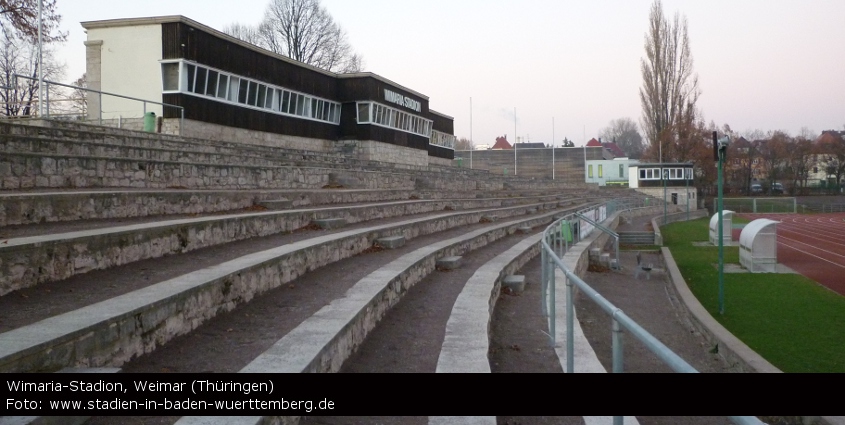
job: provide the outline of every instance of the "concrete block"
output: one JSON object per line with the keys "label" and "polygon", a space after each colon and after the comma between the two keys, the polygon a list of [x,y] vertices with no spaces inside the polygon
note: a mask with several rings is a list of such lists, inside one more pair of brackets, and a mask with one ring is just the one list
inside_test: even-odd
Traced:
{"label": "concrete block", "polygon": [[340,218],[332,218],[328,219],[317,219],[312,222],[323,229],[334,229],[344,227],[346,224],[346,219]]}
{"label": "concrete block", "polygon": [[609,266],[610,262],[610,254],[608,253],[604,253],[600,254],[600,264],[604,265]]}
{"label": "concrete block", "polygon": [[518,228],[517,227],[517,232],[524,234],[526,234],[531,233],[533,229],[531,227],[527,226],[523,226]]}
{"label": "concrete block", "polygon": [[404,236],[398,235],[400,236],[392,236],[380,238],[376,240],[377,243],[380,247],[388,249],[393,249],[401,247],[405,244],[406,240]]}
{"label": "concrete block", "polygon": [[520,293],[524,291],[525,285],[525,275],[508,275],[503,279],[502,283],[503,287],[510,289],[514,293]]}
{"label": "concrete block", "polygon": [[462,256],[449,256],[441,258],[436,261],[436,266],[438,269],[449,270],[457,269],[461,264]]}
{"label": "concrete block", "polygon": [[481,217],[480,222],[483,223],[495,222],[497,219],[497,217],[489,215],[485,215]]}
{"label": "concrete block", "polygon": [[270,200],[266,200],[259,202],[259,205],[269,209],[288,209],[292,207],[292,201],[285,198]]}
{"label": "concrete block", "polygon": [[601,249],[599,248],[591,248],[589,251],[589,259],[592,261],[598,261],[600,258],[601,253]]}

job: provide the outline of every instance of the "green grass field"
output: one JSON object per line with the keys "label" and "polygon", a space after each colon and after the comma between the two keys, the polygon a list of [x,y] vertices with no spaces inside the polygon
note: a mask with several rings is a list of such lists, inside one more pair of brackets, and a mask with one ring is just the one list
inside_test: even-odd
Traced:
{"label": "green grass field", "polygon": [[[714,247],[696,247],[691,242],[708,240],[708,218],[693,221],[673,223],[662,227],[664,242],[669,248],[691,290],[713,317],[743,342],[784,372],[845,372],[845,298],[800,275],[760,273],[725,274],[724,283],[725,315],[718,313],[718,249]],[[739,247],[725,247],[725,263],[739,263]]]}

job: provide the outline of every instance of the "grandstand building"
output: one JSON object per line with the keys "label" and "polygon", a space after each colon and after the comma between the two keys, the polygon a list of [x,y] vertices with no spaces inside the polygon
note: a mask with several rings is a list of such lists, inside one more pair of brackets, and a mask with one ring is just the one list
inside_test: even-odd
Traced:
{"label": "grandstand building", "polygon": [[[450,164],[454,156],[453,118],[429,109],[429,97],[373,73],[337,74],[305,64],[260,48],[181,16],[165,16],[82,22],[86,32],[87,81],[89,89],[125,96],[99,95],[89,91],[88,100],[90,114],[106,120],[120,120],[128,125],[143,122],[139,117],[151,112],[162,118],[159,131],[190,137],[217,139],[316,151],[344,153],[363,159],[424,166],[430,163]],[[139,99],[155,102],[142,105]]]}

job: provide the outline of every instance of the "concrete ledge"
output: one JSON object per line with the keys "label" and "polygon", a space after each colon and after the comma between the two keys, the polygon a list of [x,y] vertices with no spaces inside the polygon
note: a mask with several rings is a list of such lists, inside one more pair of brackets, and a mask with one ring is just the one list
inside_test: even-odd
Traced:
{"label": "concrete ledge", "polygon": [[436,260],[436,268],[442,270],[451,270],[456,269],[460,267],[462,263],[462,256],[447,256],[449,257],[444,257]]}
{"label": "concrete ledge", "polygon": [[542,233],[529,236],[509,249],[493,258],[475,271],[468,281],[456,300],[447,323],[444,339],[436,368],[436,373],[491,373],[488,357],[490,336],[489,332],[493,311],[501,291],[502,277],[518,270],[540,252],[539,242],[542,237]]}
{"label": "concrete ledge", "polygon": [[[43,282],[56,281],[93,270],[103,269],[145,259],[189,251],[232,241],[296,230],[307,225],[312,221],[328,218],[340,218],[351,224],[375,218],[396,217],[436,211],[447,201],[416,200],[354,206],[236,214],[175,220],[49,235],[10,239],[0,246],[0,296],[18,289],[34,286]],[[478,220],[492,211],[503,215],[522,214],[527,205],[490,210],[449,214],[470,214]],[[488,201],[471,199],[464,202],[484,205]]]}
{"label": "concrete ledge", "polygon": [[661,251],[674,288],[678,294],[685,312],[695,328],[704,335],[709,342],[714,345],[718,344],[719,348],[718,352],[729,364],[734,365],[742,372],[777,373],[782,372],[737,338],[712,317],[692,293],[683,278],[668,248],[663,247]]}
{"label": "concrete ledge", "polygon": [[290,200],[283,198],[279,199],[271,200],[266,200],[259,202],[259,205],[269,209],[285,209],[292,208],[293,204]]}
{"label": "concrete ledge", "polygon": [[[67,367],[87,367],[118,366],[134,357],[153,350],[175,337],[189,332],[218,313],[228,311],[262,293],[292,280],[309,270],[355,255],[372,246],[374,238],[400,233],[413,236],[477,222],[483,212],[438,215],[434,217],[325,235],[259,252],[181,276],[86,307],[0,334],[0,372],[52,371]],[[525,220],[514,226],[541,223],[544,217]],[[507,213],[517,215],[522,209],[506,209]],[[443,252],[438,255],[453,255],[455,252]],[[429,267],[434,268],[433,253]],[[507,224],[498,227],[509,230]]]}
{"label": "concrete ledge", "polygon": [[336,229],[344,227],[347,223],[345,219],[341,218],[329,218],[325,219],[319,219],[313,220],[313,224],[317,225],[322,229],[327,230]]}
{"label": "concrete ledge", "polygon": [[504,278],[502,282],[502,286],[509,289],[515,293],[520,293],[524,291],[525,285],[525,275],[509,275]]}
{"label": "concrete ledge", "polygon": [[510,234],[514,228],[525,225],[537,225],[551,221],[551,213],[542,216],[490,226],[418,249],[393,261],[360,280],[342,298],[336,299],[303,322],[239,372],[244,373],[269,373],[336,372],[390,308],[395,305],[409,288],[435,270],[436,257],[462,254],[471,249],[476,249]]}
{"label": "concrete ledge", "polygon": [[399,248],[405,245],[406,240],[404,236],[391,236],[377,239],[376,241],[379,246],[386,249],[394,249]]}

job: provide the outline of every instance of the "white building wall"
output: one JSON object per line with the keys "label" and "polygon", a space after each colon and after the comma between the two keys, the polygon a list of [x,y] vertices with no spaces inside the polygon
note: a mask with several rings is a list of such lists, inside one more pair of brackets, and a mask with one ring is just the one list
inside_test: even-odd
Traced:
{"label": "white building wall", "polygon": [[[160,23],[151,25],[127,26],[112,28],[92,28],[87,31],[88,42],[102,40],[100,55],[100,91],[161,103],[162,86],[160,64],[162,57],[162,32]],[[103,119],[122,118],[141,118],[144,113],[144,106],[142,102],[104,95],[102,99]],[[163,115],[161,106],[153,104],[146,104],[146,112],[153,112],[158,116]]]}
{"label": "white building wall", "polygon": [[[629,182],[629,166],[634,163],[638,163],[638,160],[626,159],[622,160],[587,160],[585,170],[585,182],[590,183],[596,183],[600,186],[606,186],[608,182]],[[623,168],[620,176],[620,164]],[[589,168],[592,167],[592,176]],[[601,173],[598,172],[601,166]]]}

